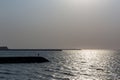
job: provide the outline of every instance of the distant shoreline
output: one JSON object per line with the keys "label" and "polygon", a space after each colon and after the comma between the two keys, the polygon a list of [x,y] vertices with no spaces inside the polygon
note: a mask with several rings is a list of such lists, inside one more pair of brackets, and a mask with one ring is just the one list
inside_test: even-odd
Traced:
{"label": "distant shoreline", "polygon": [[57,51],[70,50],[82,50],[80,49],[10,49],[6,46],[1,46],[0,49],[0,51]]}
{"label": "distant shoreline", "polygon": [[0,51],[62,51],[62,49],[0,49]]}
{"label": "distant shoreline", "polygon": [[0,49],[0,51],[57,51],[70,50],[82,50],[80,49]]}

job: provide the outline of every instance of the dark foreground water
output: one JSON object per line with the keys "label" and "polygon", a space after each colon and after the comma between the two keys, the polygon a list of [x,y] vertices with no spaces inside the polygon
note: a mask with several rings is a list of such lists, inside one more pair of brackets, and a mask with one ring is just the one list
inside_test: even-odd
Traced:
{"label": "dark foreground water", "polygon": [[120,53],[119,51],[105,50],[67,50],[65,51],[54,51],[48,52],[50,51],[43,52],[45,51],[38,52],[38,51],[36,52],[0,52],[0,56],[4,56],[8,55],[10,56],[14,53],[14,55],[35,55],[39,53],[40,55],[51,61],[47,63],[41,63],[23,64],[0,64],[0,80],[120,80]]}

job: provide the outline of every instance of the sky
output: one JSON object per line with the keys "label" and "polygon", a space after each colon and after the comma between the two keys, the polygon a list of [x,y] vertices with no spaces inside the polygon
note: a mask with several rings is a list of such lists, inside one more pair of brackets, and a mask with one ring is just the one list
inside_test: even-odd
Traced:
{"label": "sky", "polygon": [[105,49],[120,49],[120,0],[0,0],[0,44],[1,46],[6,45],[10,48],[63,48],[67,49],[69,48],[92,49],[90,48]]}

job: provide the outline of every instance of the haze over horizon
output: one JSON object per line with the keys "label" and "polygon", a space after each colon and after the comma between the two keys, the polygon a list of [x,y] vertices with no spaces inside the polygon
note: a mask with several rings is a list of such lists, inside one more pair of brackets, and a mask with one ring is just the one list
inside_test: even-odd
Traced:
{"label": "haze over horizon", "polygon": [[88,49],[95,48],[100,48],[105,49],[103,48],[110,49],[119,49],[120,47],[120,8],[120,0],[0,0],[0,45],[6,45],[10,48],[63,48],[82,48],[80,49],[86,48],[90,48]]}

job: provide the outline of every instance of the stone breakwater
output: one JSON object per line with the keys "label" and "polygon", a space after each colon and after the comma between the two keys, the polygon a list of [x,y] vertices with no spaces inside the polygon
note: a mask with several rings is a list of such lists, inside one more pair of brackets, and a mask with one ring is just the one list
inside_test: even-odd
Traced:
{"label": "stone breakwater", "polygon": [[30,56],[26,57],[0,57],[0,63],[37,63],[50,62],[48,60],[43,57],[38,57],[40,56],[36,57],[30,57],[32,56],[28,57]]}

